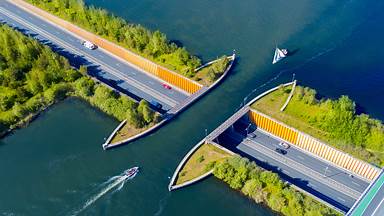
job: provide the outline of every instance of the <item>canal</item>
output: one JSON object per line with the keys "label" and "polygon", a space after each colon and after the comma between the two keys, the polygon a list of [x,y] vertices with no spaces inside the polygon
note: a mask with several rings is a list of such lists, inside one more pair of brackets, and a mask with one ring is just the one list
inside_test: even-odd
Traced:
{"label": "canal", "polygon": [[[150,136],[125,146],[104,152],[101,147],[104,138],[119,123],[78,99],[69,99],[54,106],[26,128],[17,131],[12,135],[0,140],[0,169],[2,173],[0,180],[0,214],[8,215],[115,215],[274,215],[271,211],[254,203],[214,178],[205,181],[179,191],[168,192],[167,183],[179,161],[189,149],[205,136],[205,129],[212,130],[228,117],[233,114],[250,92],[254,91],[250,98],[278,83],[290,81],[294,73],[300,84],[315,88],[322,95],[335,98],[345,93],[358,103],[359,110],[383,120],[384,68],[380,53],[383,42],[384,2],[376,0],[361,1],[333,0],[315,1],[303,0],[285,1],[245,0],[240,2],[225,0],[221,1],[135,0],[86,0],[87,3],[105,8],[131,21],[166,33],[170,39],[182,44],[206,61],[236,49],[240,59],[231,74],[221,85],[177,117],[174,121]],[[121,172],[133,166],[140,166],[142,171],[133,179],[128,181],[118,192],[115,188],[99,197]],[[276,44],[295,53],[279,64],[271,65],[273,50]]]}

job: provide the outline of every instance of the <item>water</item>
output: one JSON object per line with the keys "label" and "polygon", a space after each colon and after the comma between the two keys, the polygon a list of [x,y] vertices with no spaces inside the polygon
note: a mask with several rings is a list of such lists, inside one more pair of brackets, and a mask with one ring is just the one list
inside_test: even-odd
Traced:
{"label": "water", "polygon": [[[316,88],[320,94],[333,98],[346,93],[359,104],[359,109],[383,120],[384,67],[381,60],[384,15],[380,13],[384,8],[384,1],[326,0],[320,1],[296,0],[292,1],[276,0],[212,1],[144,0],[88,0],[87,2],[103,7],[134,22],[165,32],[172,39],[177,39],[192,51],[207,60],[236,49],[240,57],[236,66],[224,83],[180,115],[172,122],[149,137],[110,151],[102,151],[101,144],[103,139],[118,123],[109,117],[91,108],[83,102],[71,99],[55,106],[26,128],[0,141],[0,169],[2,173],[0,180],[0,215],[67,215],[81,208],[106,188],[108,184],[100,186],[100,183],[133,166],[141,166],[141,172],[118,191],[114,188],[97,199],[83,210],[78,215],[250,215],[274,215],[271,211],[255,204],[215,178],[211,178],[185,189],[170,193],[167,189],[170,176],[184,154],[204,136],[206,130],[211,131],[234,112],[243,101],[244,97],[255,89],[253,96],[278,83],[290,81],[294,72],[301,84]],[[275,65],[271,65],[272,57],[276,43],[296,52],[293,56]]]}

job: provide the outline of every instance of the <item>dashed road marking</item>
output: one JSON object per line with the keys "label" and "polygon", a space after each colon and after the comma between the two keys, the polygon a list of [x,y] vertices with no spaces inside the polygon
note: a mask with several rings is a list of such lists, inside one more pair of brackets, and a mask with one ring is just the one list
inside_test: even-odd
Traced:
{"label": "dashed road marking", "polygon": [[298,155],[297,157],[302,160],[304,160],[304,158],[302,156]]}
{"label": "dashed road marking", "polygon": [[353,180],[352,183],[358,186],[359,186],[361,185],[355,182]]}
{"label": "dashed road marking", "polygon": [[337,199],[343,202],[345,202],[345,199],[341,198],[342,197],[337,197]]}
{"label": "dashed road marking", "polygon": [[[88,58],[95,62],[99,64],[104,68],[111,74],[120,78],[124,80],[129,84],[143,91],[144,93],[149,94],[159,100],[171,106],[174,106],[178,103],[173,99],[168,97],[160,92],[157,92],[156,90],[149,88],[136,80],[134,80],[130,77],[126,77],[117,70],[111,67],[107,64],[90,55],[89,54]],[[66,43],[58,38],[55,37],[44,30],[37,27],[33,24],[26,21],[16,16],[9,11],[3,8],[0,8],[0,12],[5,15],[9,17],[15,21],[27,27],[32,29],[47,39],[52,41],[66,49],[70,50],[76,54],[83,51],[77,48],[73,47],[69,44]],[[135,75],[137,73],[132,73]]]}
{"label": "dashed road marking", "polygon": [[290,172],[286,170],[282,170],[283,173],[290,174]]}

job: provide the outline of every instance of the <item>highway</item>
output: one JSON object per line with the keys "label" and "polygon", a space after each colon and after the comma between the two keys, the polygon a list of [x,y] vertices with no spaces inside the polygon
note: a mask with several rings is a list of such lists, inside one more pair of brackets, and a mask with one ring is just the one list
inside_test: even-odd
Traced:
{"label": "highway", "polygon": [[360,198],[353,208],[346,214],[349,216],[380,216],[384,215],[384,170],[382,170],[380,174],[371,184]]}
{"label": "highway", "polygon": [[286,180],[341,210],[347,212],[358,198],[364,191],[368,187],[369,183],[364,180],[354,176],[350,176],[347,172],[325,161],[303,151],[293,146],[288,149],[286,149],[287,153],[283,155],[276,152],[274,148],[279,147],[280,140],[262,131],[253,129],[253,133],[257,136],[253,138],[245,137],[247,124],[245,124],[240,120],[234,124],[233,130],[229,129],[224,132],[219,138],[220,144],[227,148],[250,158],[265,168],[279,173]]}
{"label": "highway", "polygon": [[[289,149],[286,149],[287,153],[285,157],[289,158],[295,161],[304,165],[309,168],[317,171],[332,179],[341,183],[348,187],[361,193],[368,187],[369,183],[366,181],[357,177],[350,178],[352,177],[344,170],[335,166],[331,163],[324,160],[316,156],[309,154],[298,148],[293,145],[291,145]],[[272,150],[275,150],[275,148],[283,148],[278,144],[282,141],[265,133],[260,130],[256,130],[252,132],[257,136],[251,139]],[[239,131],[245,131],[246,126],[242,124],[235,128]]]}
{"label": "highway", "polygon": [[109,53],[101,48],[94,50],[89,50],[81,45],[82,39],[73,34],[38,17],[17,7],[11,3],[4,1],[0,1],[0,20],[25,34],[29,35],[48,45],[57,52],[68,58],[71,64],[75,67],[82,65],[87,65],[89,74],[112,87],[128,95],[137,100],[144,99],[150,102],[155,101],[163,105],[163,110],[168,110],[185,100],[189,95],[183,91],[173,88],[168,90],[162,86],[163,82],[155,77],[149,75],[125,61]]}

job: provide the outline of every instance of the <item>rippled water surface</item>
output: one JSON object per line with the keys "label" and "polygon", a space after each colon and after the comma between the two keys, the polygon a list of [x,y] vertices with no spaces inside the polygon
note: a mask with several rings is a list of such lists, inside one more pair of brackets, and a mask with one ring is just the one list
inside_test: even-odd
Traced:
{"label": "rippled water surface", "polygon": [[[169,193],[167,189],[168,179],[184,154],[203,137],[205,128],[211,131],[235,111],[250,92],[254,91],[251,97],[279,83],[291,81],[293,73],[301,84],[315,88],[323,96],[336,97],[347,93],[359,106],[359,110],[383,120],[384,68],[380,51],[383,46],[384,1],[326,0],[321,1],[297,0],[247,0],[239,1],[197,0],[191,1],[169,0],[88,0],[87,3],[105,8],[131,21],[166,33],[171,40],[176,40],[206,61],[223,54],[230,54],[234,48],[240,57],[234,69],[224,83],[179,116],[172,122],[149,137],[110,151],[103,151],[101,147],[104,138],[119,123],[78,100],[70,99],[56,105],[29,126],[0,141],[0,169],[2,173],[0,180],[0,215],[70,215],[87,206],[79,215],[274,215],[271,211],[255,204],[221,182],[213,178],[179,191]],[[131,166],[141,166],[141,172],[134,178],[126,182],[120,190],[118,184],[99,197],[101,193],[115,183],[107,181]],[[275,65],[271,65],[273,50],[276,44],[294,51],[294,55]]]}

